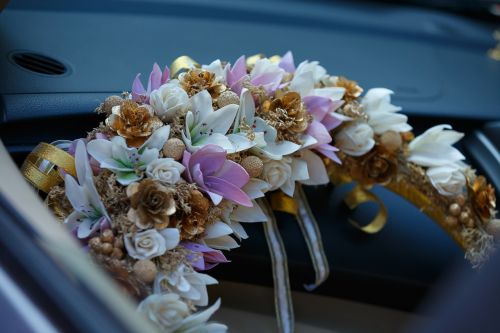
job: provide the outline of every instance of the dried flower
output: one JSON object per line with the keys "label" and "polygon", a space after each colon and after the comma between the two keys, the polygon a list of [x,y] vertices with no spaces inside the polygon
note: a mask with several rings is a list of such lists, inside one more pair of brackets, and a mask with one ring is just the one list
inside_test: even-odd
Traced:
{"label": "dried flower", "polygon": [[397,174],[397,157],[378,147],[367,154],[360,157],[357,161],[357,163],[353,170],[360,182],[365,185],[370,185],[375,183],[382,184],[386,184],[391,181],[392,177]]}
{"label": "dried flower", "polygon": [[492,212],[496,207],[496,200],[495,191],[491,184],[488,184],[484,176],[478,176],[474,181],[471,186],[469,183],[469,188],[472,194],[472,203],[475,210],[483,221],[487,221],[491,218]]}
{"label": "dried flower", "polygon": [[169,224],[170,218],[176,211],[175,201],[173,197],[173,190],[162,185],[160,183],[150,179],[146,179],[138,183],[132,183],[127,188],[127,195],[130,199],[130,207],[127,216],[138,227],[142,229],[150,228],[154,226],[158,229],[166,228]]}
{"label": "dried flower", "polygon": [[190,97],[204,90],[208,91],[214,101],[215,102],[219,95],[226,90],[226,86],[217,82],[215,79],[215,74],[206,70],[200,69],[192,69],[187,72],[180,75],[180,81],[181,85]]}
{"label": "dried flower", "polygon": [[210,202],[200,191],[196,190],[191,190],[190,195],[189,204],[191,208],[191,213],[184,216],[178,220],[176,227],[181,231],[181,240],[190,240],[196,238],[196,236],[201,235],[205,230],[206,225],[208,221],[208,215],[210,206]]}
{"label": "dried flower", "polygon": [[299,136],[307,129],[308,125],[312,120],[312,118],[308,113],[302,102],[299,94],[295,92],[287,92],[282,97],[271,100],[264,101],[257,114],[278,131],[277,140],[288,140],[296,143],[300,143]]}
{"label": "dried flower", "polygon": [[344,77],[339,77],[336,82],[335,86],[345,88],[345,92],[343,98],[346,102],[350,102],[355,100],[360,96],[363,91],[363,90],[359,85],[358,86],[356,81],[350,80]]}
{"label": "dried flower", "polygon": [[140,147],[154,131],[163,125],[162,121],[154,115],[154,111],[150,106],[146,105],[139,106],[136,102],[126,100],[121,105],[112,107],[112,113],[106,120],[106,124],[119,135],[125,138],[128,146],[133,147]]}

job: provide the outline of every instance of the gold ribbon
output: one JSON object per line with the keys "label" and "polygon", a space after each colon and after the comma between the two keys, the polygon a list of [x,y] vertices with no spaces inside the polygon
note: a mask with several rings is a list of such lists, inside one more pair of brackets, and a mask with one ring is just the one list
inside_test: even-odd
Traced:
{"label": "gold ribbon", "polygon": [[179,74],[194,68],[199,68],[200,64],[188,56],[184,55],[177,58],[171,63],[170,70],[170,77],[173,78],[177,78]]}
{"label": "gold ribbon", "polygon": [[357,207],[363,203],[370,202],[374,202],[378,204],[379,210],[377,214],[374,219],[370,221],[367,225],[361,225],[357,222],[351,219],[348,220],[353,226],[362,231],[366,233],[373,234],[378,232],[383,229],[387,222],[388,216],[387,210],[385,206],[379,198],[374,194],[363,188],[359,185],[357,185],[345,196],[344,201],[349,208],[349,209],[353,210]]}
{"label": "gold ribbon", "polygon": [[[364,226],[360,224],[352,219],[348,220],[353,226],[362,231],[371,234],[376,233],[383,229],[387,222],[388,217],[388,213],[386,208],[382,201],[374,194],[367,189],[358,184],[356,184],[354,188],[344,196],[344,201],[349,208],[349,209],[353,210],[363,203],[370,202],[374,202],[378,204],[379,210],[374,219]],[[338,165],[331,163],[327,163],[327,169],[330,180],[335,186],[351,183],[355,181],[350,175],[340,169]]]}
{"label": "gold ribbon", "polygon": [[297,203],[294,199],[288,196],[281,191],[275,191],[270,194],[270,200],[271,206],[274,211],[278,211],[287,213],[296,216],[298,212],[298,208]]}
{"label": "gold ribbon", "polygon": [[73,156],[72,156],[63,150],[47,143],[40,143],[26,158],[21,167],[21,171],[26,179],[36,188],[46,193],[48,193],[52,187],[61,183],[63,179],[60,173],[59,168],[76,177],[75,165]]}
{"label": "gold ribbon", "polygon": [[253,67],[257,61],[265,57],[264,54],[260,53],[258,54],[257,54],[250,56],[246,58],[246,66],[249,67]]}

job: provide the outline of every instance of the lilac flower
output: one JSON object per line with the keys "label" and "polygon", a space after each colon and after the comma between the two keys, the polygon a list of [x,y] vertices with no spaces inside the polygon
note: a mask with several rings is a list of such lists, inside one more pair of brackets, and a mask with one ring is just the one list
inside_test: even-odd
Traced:
{"label": "lilac flower", "polygon": [[[72,141],[69,146],[67,151],[70,155],[75,156],[76,150],[77,145],[79,141],[83,141],[86,146],[88,144],[88,140],[83,138],[79,139],[77,139]],[[89,154],[88,153],[88,157],[90,165],[94,175],[97,175],[100,171],[101,169],[99,165],[99,162],[95,159]],[[108,138],[105,134],[98,132],[95,134],[96,139],[102,139],[107,140]]]}
{"label": "lilac flower", "polygon": [[194,252],[194,254],[188,256],[188,260],[190,260],[192,265],[195,269],[200,271],[204,270],[208,270],[216,266],[220,263],[225,263],[229,262],[222,252],[218,250],[213,249],[205,245],[197,243],[187,242],[182,242],[181,245],[186,248]]}
{"label": "lilac flower", "polygon": [[148,81],[147,91],[144,87],[140,79],[141,73],[137,74],[137,75],[133,82],[132,87],[132,99],[137,102],[145,103],[149,104],[149,96],[152,91],[158,89],[162,85],[169,81],[170,74],[169,69],[166,65],[163,72],[163,74],[157,63],[154,63],[152,73],[151,71]]}
{"label": "lilac flower", "polygon": [[296,69],[294,62],[294,60],[293,55],[291,51],[288,51],[281,59],[278,65],[278,66],[284,70],[289,73],[294,73]]}
{"label": "lilac flower", "polygon": [[246,71],[246,60],[245,56],[241,56],[232,67],[229,64],[226,68],[226,76],[227,82],[230,88],[240,96],[243,87],[243,83],[247,81],[254,86],[263,88],[268,94],[272,94],[279,86],[282,80],[285,71],[276,64],[265,58],[257,60],[249,75]]}
{"label": "lilac flower", "polygon": [[88,159],[87,151],[83,140],[78,140],[75,155],[75,164],[77,176],[77,180],[67,174],[65,177],[65,183],[66,195],[74,210],[63,222],[68,225],[70,229],[75,229],[77,237],[81,239],[87,238],[98,230],[107,228],[109,224],[108,222],[110,219],[105,207],[101,200],[94,183],[91,168]]}
{"label": "lilac flower", "polygon": [[249,181],[249,175],[240,165],[232,161],[226,159],[226,151],[221,147],[211,144],[204,146],[200,149],[192,154],[186,151],[184,153],[183,160],[183,164],[186,168],[185,175],[188,181],[196,183],[201,189],[207,193],[216,205],[220,203],[223,198],[244,206],[251,207],[252,205],[251,201],[247,194],[241,188]]}
{"label": "lilac flower", "polygon": [[306,134],[312,136],[317,142],[307,148],[313,149],[321,153],[335,162],[340,163],[339,159],[335,153],[339,149],[329,144],[333,141],[329,133],[329,131],[340,125],[342,121],[339,115],[335,114],[334,112],[338,107],[342,105],[343,101],[332,101],[329,97],[315,96],[307,96],[302,99],[307,108],[309,113],[313,116],[313,120],[307,129]]}

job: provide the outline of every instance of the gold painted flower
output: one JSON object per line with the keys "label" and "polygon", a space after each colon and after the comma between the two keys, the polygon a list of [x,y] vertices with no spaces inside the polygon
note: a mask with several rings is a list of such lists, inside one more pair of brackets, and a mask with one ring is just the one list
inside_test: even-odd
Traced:
{"label": "gold painted flower", "polygon": [[285,92],[282,96],[272,100],[265,100],[262,104],[259,110],[258,115],[264,119],[267,123],[275,128],[278,132],[277,140],[286,140],[299,143],[299,135],[305,131],[312,120],[302,102],[301,97],[297,92]]}
{"label": "gold painted flower", "polygon": [[127,215],[128,219],[141,229],[145,229],[153,227],[157,229],[164,229],[170,224],[170,216],[176,212],[176,204],[174,199],[172,190],[151,179],[145,179],[138,183],[132,183],[127,188],[127,195],[130,200],[130,208]]}
{"label": "gold painted flower", "polygon": [[125,138],[128,146],[133,147],[140,147],[154,131],[163,125],[162,121],[154,115],[153,109],[148,105],[143,105],[139,106],[136,102],[128,100],[112,108],[112,113],[106,120],[106,125],[119,135]]}
{"label": "gold painted flower", "polygon": [[365,185],[371,185],[376,183],[381,184],[388,184],[397,173],[397,158],[392,154],[378,147],[367,154],[360,157],[355,165],[354,170],[357,179],[360,179],[360,182]]}
{"label": "gold painted flower", "polygon": [[204,196],[200,191],[196,190],[192,190],[190,193],[190,197],[189,201],[191,208],[191,214],[183,216],[177,220],[177,227],[180,231],[181,235],[181,240],[190,240],[201,234],[205,231],[205,228],[208,218],[210,203],[209,199]]}
{"label": "gold painted flower", "polygon": [[495,191],[491,184],[488,184],[484,176],[478,176],[474,181],[469,187],[472,194],[472,203],[475,210],[484,222],[490,219],[492,211],[496,208],[496,200]]}
{"label": "gold painted flower", "polygon": [[350,102],[354,101],[362,94],[363,90],[357,83],[356,81],[350,80],[344,77],[339,77],[336,82],[335,86],[345,88],[345,92],[343,98],[346,102]]}
{"label": "gold painted flower", "polygon": [[199,69],[192,69],[187,72],[183,74],[179,77],[182,88],[187,92],[190,97],[203,90],[207,90],[210,94],[215,104],[220,94],[226,90],[226,86],[217,82],[215,74],[211,72],[205,70]]}

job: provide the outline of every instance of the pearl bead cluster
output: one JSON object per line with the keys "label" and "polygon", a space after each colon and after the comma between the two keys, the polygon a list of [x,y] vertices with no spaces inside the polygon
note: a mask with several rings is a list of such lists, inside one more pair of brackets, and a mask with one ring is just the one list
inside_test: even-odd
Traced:
{"label": "pearl bead cluster", "polygon": [[111,229],[107,229],[102,232],[100,236],[94,237],[89,240],[89,245],[92,251],[96,253],[104,255],[116,259],[122,259],[124,255],[123,251],[124,247],[123,240],[115,237]]}
{"label": "pearl bead cluster", "polygon": [[471,228],[474,227],[474,221],[472,213],[470,207],[464,207],[467,199],[462,195],[458,195],[454,202],[449,205],[448,210],[448,214],[445,220],[448,226],[452,227],[456,227],[459,222],[467,227]]}

